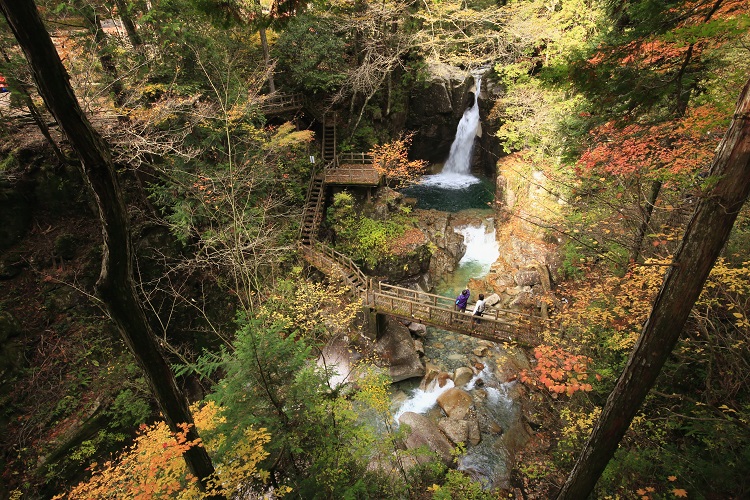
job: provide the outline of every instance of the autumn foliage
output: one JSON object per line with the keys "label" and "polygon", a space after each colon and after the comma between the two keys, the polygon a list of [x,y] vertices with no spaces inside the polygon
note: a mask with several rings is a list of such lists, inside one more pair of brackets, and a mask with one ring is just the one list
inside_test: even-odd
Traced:
{"label": "autumn foliage", "polygon": [[534,356],[536,360],[536,364],[531,371],[523,370],[520,375],[520,381],[533,387],[544,388],[555,397],[559,394],[565,394],[570,396],[579,391],[587,392],[592,390],[591,384],[587,382],[589,376],[588,367],[592,360],[588,357],[569,353],[562,349],[546,345],[539,345],[534,350]]}
{"label": "autumn foliage", "polygon": [[[182,500],[202,499],[205,494],[198,489],[196,478],[187,472],[182,453],[194,446],[205,446],[202,441],[188,441],[185,437],[190,427],[186,424],[181,425],[182,432],[172,434],[164,421],[150,425],[143,425],[133,444],[116,459],[100,464],[94,463],[88,468],[92,473],[91,478],[73,488],[69,493],[56,496],[56,499],[96,500],[109,498],[143,500],[158,498],[174,498]],[[270,441],[270,436],[265,430],[248,428],[244,434],[244,439],[234,445],[230,454],[216,469],[216,476],[209,481],[209,493],[220,489],[225,493],[239,492],[253,481],[265,481],[267,473],[257,469],[257,464],[269,454],[262,447]],[[223,419],[220,408],[213,403],[209,403],[193,411],[195,421],[202,434],[209,435]],[[214,434],[206,446],[212,451],[222,445],[225,437]]]}
{"label": "autumn foliage", "polygon": [[387,180],[394,182],[398,186],[402,186],[413,182],[424,173],[427,163],[425,160],[410,160],[408,157],[408,151],[413,137],[413,133],[404,135],[398,139],[382,145],[374,145],[370,151],[373,161],[373,166],[380,174],[385,176]]}

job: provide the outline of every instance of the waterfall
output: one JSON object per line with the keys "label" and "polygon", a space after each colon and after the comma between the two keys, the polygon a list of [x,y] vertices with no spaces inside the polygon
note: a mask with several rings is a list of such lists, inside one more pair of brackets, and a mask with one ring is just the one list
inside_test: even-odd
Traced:
{"label": "waterfall", "polygon": [[[487,218],[481,224],[461,226],[455,228],[455,232],[463,235],[466,251],[459,263],[459,272],[462,279],[467,280],[474,277],[480,277],[486,275],[489,271],[491,266],[500,256],[498,243],[496,240],[496,232],[493,218]],[[466,272],[461,272],[461,268],[466,268]],[[465,275],[470,272],[470,276]]]}
{"label": "waterfall", "polygon": [[450,149],[449,157],[444,166],[443,173],[454,174],[469,174],[471,166],[471,156],[479,122],[479,111],[478,98],[481,86],[481,76],[476,74],[475,78],[476,86],[473,105],[465,111],[458,125],[456,135]]}
{"label": "waterfall", "polygon": [[464,189],[481,181],[470,174],[472,151],[479,123],[479,111],[478,98],[481,86],[481,74],[474,74],[475,80],[474,101],[471,107],[466,109],[458,125],[455,138],[451,146],[449,156],[440,174],[425,176],[420,183],[425,186],[434,186],[447,189]]}

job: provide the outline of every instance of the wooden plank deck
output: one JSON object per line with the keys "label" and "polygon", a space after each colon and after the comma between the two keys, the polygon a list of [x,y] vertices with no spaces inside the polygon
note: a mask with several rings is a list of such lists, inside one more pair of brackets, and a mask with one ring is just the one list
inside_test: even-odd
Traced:
{"label": "wooden plank deck", "polygon": [[339,164],[326,169],[325,178],[325,183],[335,185],[347,185],[376,186],[380,185],[381,175],[371,164],[352,164]]}

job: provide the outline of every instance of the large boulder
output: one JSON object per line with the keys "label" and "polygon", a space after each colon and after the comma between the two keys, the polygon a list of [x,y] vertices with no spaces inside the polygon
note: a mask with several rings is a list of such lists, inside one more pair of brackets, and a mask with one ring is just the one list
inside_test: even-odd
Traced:
{"label": "large boulder", "polygon": [[330,340],[324,347],[317,361],[318,366],[329,371],[330,374],[329,383],[333,389],[347,382],[354,382],[356,378],[353,368],[362,356],[354,349],[350,345],[349,339],[343,335],[339,335]]}
{"label": "large boulder", "polygon": [[[406,412],[399,417],[399,424],[409,426],[409,431],[405,443],[407,449],[415,449],[425,446],[431,451],[435,453],[445,465],[450,465],[452,461],[452,457],[451,452],[453,448],[450,441],[441,432],[437,426],[425,416],[412,412]],[[417,460],[423,463],[430,461],[430,457],[424,456],[418,456]]]}
{"label": "large boulder", "polygon": [[438,421],[438,428],[455,444],[468,442],[469,428],[467,420],[457,420],[449,418],[444,418]]}
{"label": "large boulder", "polygon": [[455,419],[462,419],[467,415],[473,404],[473,398],[469,393],[461,389],[453,387],[441,394],[437,399],[437,403],[441,407],[448,417]]}
{"label": "large boulder", "polygon": [[425,375],[425,368],[416,349],[408,328],[398,321],[387,316],[385,332],[376,341],[375,350],[380,366],[388,367],[391,378],[395,382],[415,377],[421,377]]}

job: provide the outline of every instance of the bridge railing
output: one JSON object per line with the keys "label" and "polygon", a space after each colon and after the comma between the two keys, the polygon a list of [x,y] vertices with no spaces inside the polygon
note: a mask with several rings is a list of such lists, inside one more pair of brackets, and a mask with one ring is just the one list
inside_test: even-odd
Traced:
{"label": "bridge railing", "polygon": [[337,153],[336,160],[337,164],[372,164],[374,159],[372,155],[362,152],[347,152],[343,153]]}
{"label": "bridge railing", "polygon": [[367,290],[369,279],[360,269],[351,258],[318,241],[314,241],[312,246],[317,251],[331,259],[343,267],[349,274],[353,276],[354,282],[350,283],[356,295],[363,295]]}
{"label": "bridge railing", "polygon": [[471,330],[482,336],[491,340],[523,340],[528,343],[532,343],[537,335],[547,328],[554,328],[551,321],[524,313],[500,308],[487,308],[477,324],[473,322],[474,318],[470,312],[460,312],[455,310],[455,302],[453,298],[409,289],[379,282],[376,288],[368,299],[370,307],[389,310],[401,316],[434,324],[441,324],[447,327],[457,327],[463,330]]}

